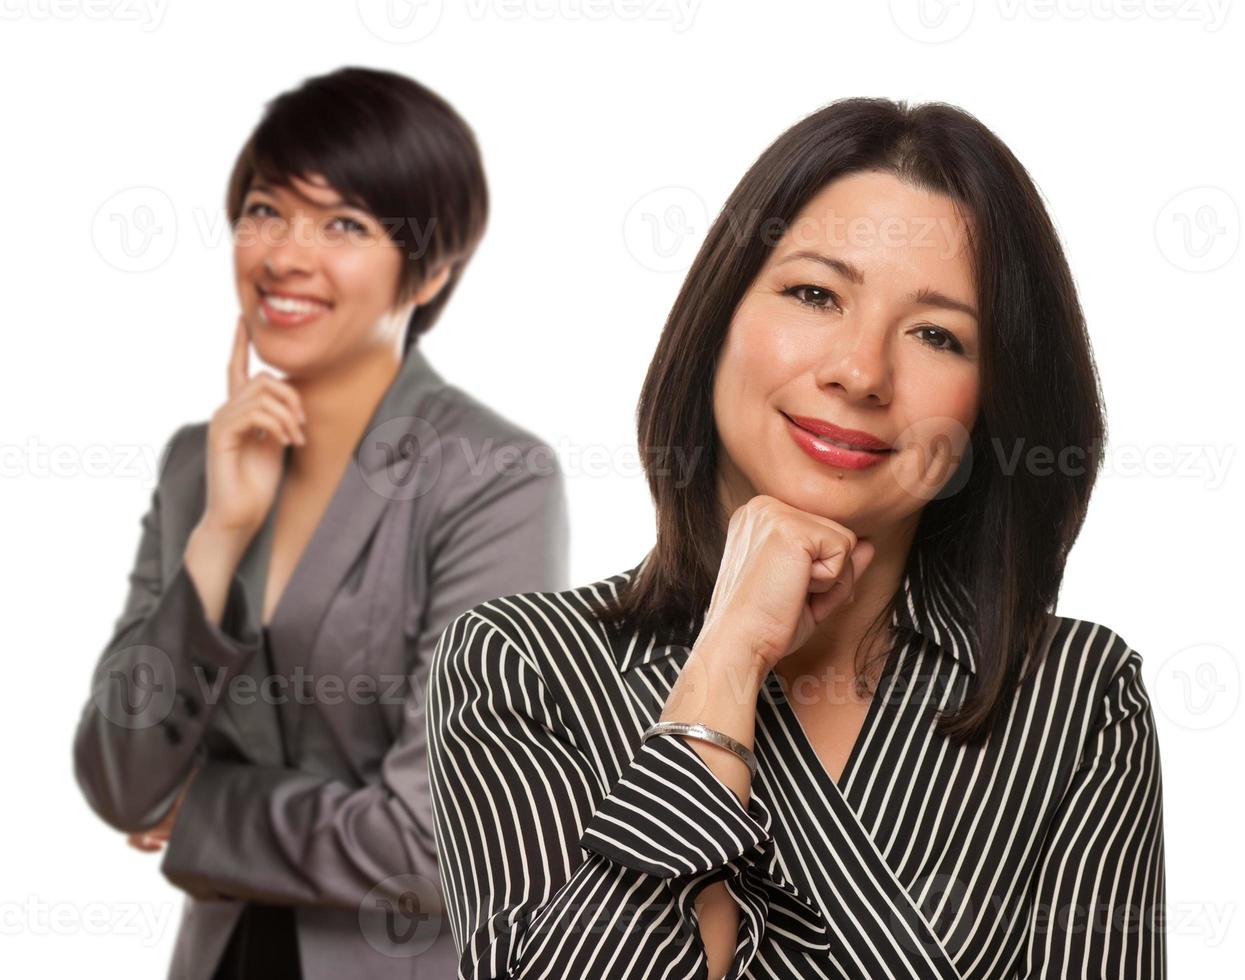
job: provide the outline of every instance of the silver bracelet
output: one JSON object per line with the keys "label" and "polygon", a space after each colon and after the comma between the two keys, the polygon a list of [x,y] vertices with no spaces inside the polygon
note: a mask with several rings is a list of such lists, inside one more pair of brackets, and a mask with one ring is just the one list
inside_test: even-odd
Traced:
{"label": "silver bracelet", "polygon": [[670,721],[655,723],[643,732],[641,739],[642,743],[653,735],[667,733],[692,737],[715,744],[728,750],[737,755],[747,765],[751,777],[755,777],[758,768],[756,758],[753,752],[741,742],[726,734],[702,724]]}

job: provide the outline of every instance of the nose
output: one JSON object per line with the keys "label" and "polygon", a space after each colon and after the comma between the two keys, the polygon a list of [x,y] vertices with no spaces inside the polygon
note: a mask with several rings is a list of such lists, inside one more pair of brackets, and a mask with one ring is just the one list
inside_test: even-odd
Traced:
{"label": "nose", "polygon": [[315,226],[313,221],[304,221],[301,215],[296,213],[292,221],[281,225],[280,229],[266,240],[266,248],[263,261],[266,273],[275,278],[283,278],[290,275],[311,272],[314,265],[315,243]]}
{"label": "nose", "polygon": [[836,389],[853,400],[867,400],[876,404],[887,404],[892,398],[892,373],[886,327],[880,322],[851,324],[841,320],[841,327],[831,336],[817,372],[818,387]]}

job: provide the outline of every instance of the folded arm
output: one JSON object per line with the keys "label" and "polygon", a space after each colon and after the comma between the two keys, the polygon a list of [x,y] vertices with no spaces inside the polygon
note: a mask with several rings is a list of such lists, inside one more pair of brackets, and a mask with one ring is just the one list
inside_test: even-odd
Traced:
{"label": "folded arm", "polygon": [[555,468],[539,473],[494,473],[461,488],[461,496],[446,506],[429,548],[428,598],[407,691],[401,732],[383,759],[378,781],[360,787],[292,769],[208,760],[200,768],[183,802],[161,869],[169,881],[196,897],[253,899],[272,903],[358,907],[369,895],[394,903],[411,901],[413,881],[421,913],[436,913],[440,907],[439,878],[427,774],[426,699],[428,666],[441,633],[455,616],[483,601],[519,591],[562,587],[567,574],[567,517],[561,472]]}
{"label": "folded arm", "polygon": [[769,812],[754,798],[747,808],[680,737],[659,736],[640,744],[619,780],[605,788],[583,749],[568,737],[556,704],[532,656],[476,612],[462,615],[447,631],[434,659],[429,698],[429,737],[436,823],[450,923],[460,956],[460,979],[578,975],[609,978],[704,976],[707,960],[697,923],[696,896],[711,883],[723,880],[743,911],[730,974],[737,977],[755,955],[773,909],[765,877],[773,846]]}

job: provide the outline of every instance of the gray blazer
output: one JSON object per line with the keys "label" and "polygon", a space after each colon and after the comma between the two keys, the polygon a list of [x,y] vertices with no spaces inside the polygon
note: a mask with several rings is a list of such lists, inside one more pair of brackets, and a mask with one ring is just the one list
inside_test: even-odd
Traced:
{"label": "gray blazer", "polygon": [[101,655],[74,740],[74,773],[87,800],[103,821],[126,833],[154,826],[167,812],[193,765],[200,770],[184,800],[160,867],[167,879],[186,893],[169,979],[207,980],[213,973],[246,899],[294,906],[303,975],[310,980],[453,977],[458,961],[443,910],[427,770],[425,701],[427,669],[442,631],[457,615],[486,600],[521,592],[567,589],[568,526],[563,475],[549,446],[442,379],[416,345],[384,396],[281,598],[265,636],[259,620],[276,506],[235,571],[220,625],[210,622],[182,559],[187,538],[205,508],[206,423],[185,425],[166,444],[121,614]]}

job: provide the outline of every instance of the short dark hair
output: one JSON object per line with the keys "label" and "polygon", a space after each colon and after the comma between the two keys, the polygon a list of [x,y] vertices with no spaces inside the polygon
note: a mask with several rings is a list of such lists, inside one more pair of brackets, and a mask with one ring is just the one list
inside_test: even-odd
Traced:
{"label": "short dark hair", "polygon": [[291,178],[318,173],[346,200],[378,217],[391,241],[407,250],[396,298],[403,302],[444,265],[451,269],[446,284],[432,300],[413,311],[405,336],[406,351],[436,322],[485,230],[489,195],[480,153],[472,130],[444,99],[409,77],[390,71],[358,67],[343,67],[327,74],[307,79],[298,87],[273,98],[237,157],[228,185],[226,207],[231,225],[237,226],[246,194],[257,175],[270,185],[292,188]]}
{"label": "short dark hair", "polygon": [[[608,624],[680,636],[703,614],[711,597],[727,534],[716,485],[717,443],[712,400],[714,374],[734,311],[780,237],[771,229],[790,226],[803,207],[830,181],[853,172],[880,171],[958,202],[970,223],[980,325],[981,399],[966,458],[947,491],[924,505],[907,562],[911,571],[923,555],[929,568],[949,565],[976,605],[970,624],[982,652],[969,693],[952,717],[939,719],[943,735],[968,740],[983,738],[1053,622],[1053,609],[1068,552],[1081,528],[1101,459],[1106,423],[1084,318],[1059,238],[1030,176],[1001,140],[971,114],[943,102],[916,105],[879,98],[845,98],[829,104],[789,128],[753,163],[716,217],[673,305],[644,381],[637,409],[638,444],[657,513],[657,541],[643,567],[601,617]],[[1058,459],[1069,446],[1080,453],[1079,468],[1056,466],[1048,474],[1020,465],[1012,473],[993,463],[992,445],[1049,447]],[[865,636],[888,624],[903,593],[900,587]],[[689,479],[668,464],[675,458],[699,460]]]}

